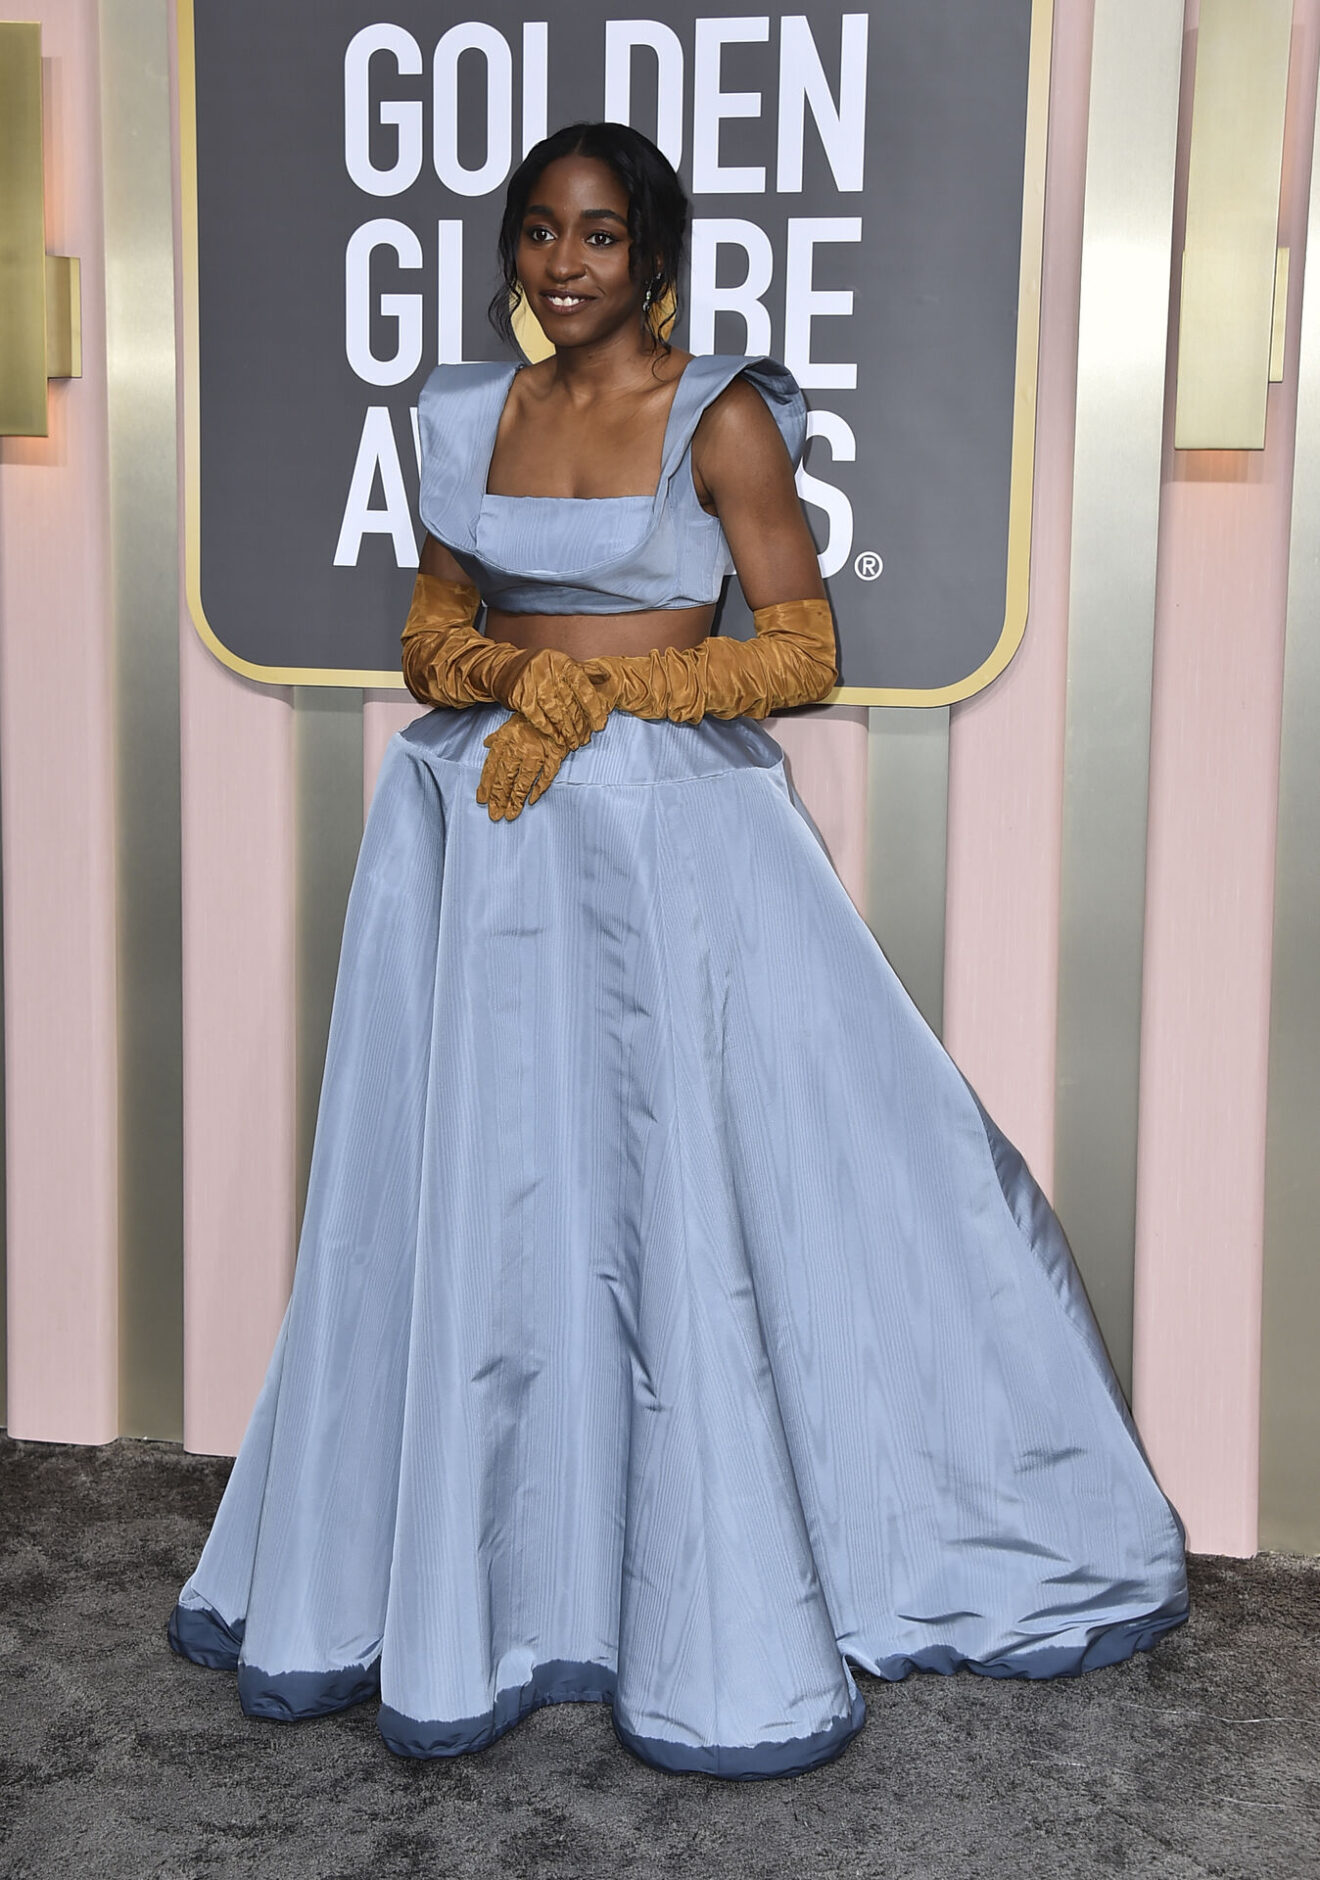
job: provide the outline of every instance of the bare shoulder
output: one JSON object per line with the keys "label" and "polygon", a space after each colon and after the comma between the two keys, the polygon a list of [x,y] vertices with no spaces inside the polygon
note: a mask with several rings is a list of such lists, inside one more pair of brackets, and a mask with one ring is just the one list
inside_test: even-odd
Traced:
{"label": "bare shoulder", "polygon": [[658,352],[652,357],[651,368],[652,374],[659,383],[667,384],[679,379],[694,356],[684,349],[670,345],[665,351]]}
{"label": "bare shoulder", "polygon": [[717,395],[703,413],[693,434],[693,461],[700,482],[711,488],[716,482],[779,480],[792,484],[792,467],[781,433],[761,393],[746,379],[738,376]]}
{"label": "bare shoulder", "polygon": [[778,439],[779,433],[763,397],[745,377],[738,376],[722,389],[704,411],[694,436],[737,446],[754,446],[760,439]]}
{"label": "bare shoulder", "polygon": [[509,389],[508,406],[512,409],[524,408],[528,405],[545,402],[555,388],[554,356],[552,355],[543,360],[519,365],[514,372]]}

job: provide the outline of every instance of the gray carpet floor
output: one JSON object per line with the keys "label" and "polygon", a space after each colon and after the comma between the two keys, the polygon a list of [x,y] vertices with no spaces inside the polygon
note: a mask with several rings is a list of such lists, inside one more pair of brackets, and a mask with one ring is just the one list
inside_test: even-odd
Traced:
{"label": "gray carpet floor", "polygon": [[1037,1683],[923,1675],[896,1685],[858,1678],[870,1710],[866,1728],[837,1762],[803,1777],[748,1784],[663,1775],[637,1762],[615,1740],[606,1708],[581,1704],[541,1710],[485,1752],[447,1763],[397,1761],[376,1736],[373,1704],[295,1727],[243,1718],[231,1677],[175,1659],[165,1642],[165,1620],[208,1529],[229,1466],[160,1444],[123,1441],[95,1451],[0,1440],[0,1872],[8,1880],[211,1880],[214,1875],[270,1880],[392,1880],[392,1876],[573,1877],[915,1880],[926,1877],[1085,1880],[1113,1876],[1320,1878],[1320,1564],[1278,1556],[1194,1561],[1193,1620],[1149,1655],[1081,1678]]}

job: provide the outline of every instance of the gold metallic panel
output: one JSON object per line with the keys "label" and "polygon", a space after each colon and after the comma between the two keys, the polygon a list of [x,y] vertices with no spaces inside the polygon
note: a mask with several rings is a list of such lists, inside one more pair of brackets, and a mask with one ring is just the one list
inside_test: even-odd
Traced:
{"label": "gold metallic panel", "polygon": [[1320,129],[1318,122],[1310,186],[1306,281],[1297,368],[1298,396],[1277,838],[1266,1164],[1261,1420],[1261,1544],[1268,1548],[1320,1554],[1320,1195],[1320,783],[1320,540],[1315,521],[1320,512]]}
{"label": "gold metallic panel", "polygon": [[45,324],[46,378],[80,378],[82,373],[81,292],[79,259],[73,257],[45,255]]}
{"label": "gold metallic panel", "polygon": [[1271,383],[1282,383],[1285,371],[1288,296],[1290,272],[1290,248],[1280,246],[1277,251],[1274,289],[1273,312],[1269,367],[1269,379]]}
{"label": "gold metallic panel", "polygon": [[0,435],[47,436],[46,331],[40,26],[27,23],[0,23]]}
{"label": "gold metallic panel", "polygon": [[944,969],[949,736],[949,711],[947,707],[919,711],[873,707],[868,714],[866,921],[910,997],[937,1036],[942,1030]]}
{"label": "gold metallic panel", "polygon": [[1278,215],[1293,0],[1202,0],[1197,46],[1179,335],[1175,447],[1181,449],[1263,449],[1274,318]]}
{"label": "gold metallic panel", "polygon": [[117,874],[120,1125],[120,1336],[121,1432],[175,1440],[182,1435],[183,1287],[181,827],[178,664],[178,564],[173,225],[167,15],[159,0],[100,0],[99,13],[106,284],[107,395],[118,812]]}
{"label": "gold metallic panel", "polygon": [[1134,1256],[1138,1089],[1152,650],[1183,8],[1180,0],[1096,0],[1083,237],[1063,801],[1055,1199],[1119,1375],[1130,1388]]}

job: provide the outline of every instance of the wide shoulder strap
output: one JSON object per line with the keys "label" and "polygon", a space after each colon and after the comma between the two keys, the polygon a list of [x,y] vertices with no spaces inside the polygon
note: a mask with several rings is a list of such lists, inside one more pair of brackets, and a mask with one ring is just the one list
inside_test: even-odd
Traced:
{"label": "wide shoulder strap", "polygon": [[429,375],[418,398],[418,428],[421,458],[419,512],[426,529],[438,540],[451,547],[470,547],[475,539],[477,521],[499,421],[517,367],[508,363],[439,364]]}
{"label": "wide shoulder strap", "polygon": [[745,376],[762,395],[785,442],[795,472],[800,464],[805,445],[807,416],[805,399],[793,375],[779,362],[767,356],[715,355],[694,356],[680,378],[668,429],[661,483],[663,487],[683,460],[702,414],[736,377]]}

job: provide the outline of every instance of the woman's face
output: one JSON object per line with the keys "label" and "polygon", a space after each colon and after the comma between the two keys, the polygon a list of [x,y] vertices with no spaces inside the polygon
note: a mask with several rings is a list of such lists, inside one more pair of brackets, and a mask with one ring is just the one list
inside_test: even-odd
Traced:
{"label": "woman's face", "polygon": [[637,320],[645,283],[631,279],[627,194],[611,168],[599,160],[572,154],[550,163],[532,185],[517,248],[518,276],[529,304],[556,350],[598,340]]}

